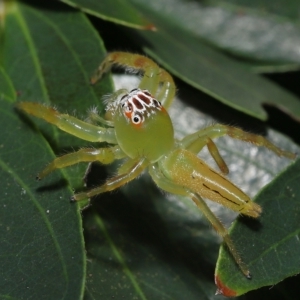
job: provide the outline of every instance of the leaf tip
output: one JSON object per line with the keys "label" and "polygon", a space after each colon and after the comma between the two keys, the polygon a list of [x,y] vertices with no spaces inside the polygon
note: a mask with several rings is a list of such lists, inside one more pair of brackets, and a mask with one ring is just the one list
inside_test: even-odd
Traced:
{"label": "leaf tip", "polygon": [[215,283],[217,286],[217,290],[215,294],[216,295],[222,295],[228,297],[233,297],[237,296],[237,292],[231,289],[224,284],[220,279],[218,275],[215,275]]}

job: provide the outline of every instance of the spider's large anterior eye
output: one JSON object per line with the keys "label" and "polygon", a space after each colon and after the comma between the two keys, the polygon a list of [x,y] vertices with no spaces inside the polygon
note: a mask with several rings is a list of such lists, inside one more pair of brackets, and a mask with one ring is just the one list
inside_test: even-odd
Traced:
{"label": "spider's large anterior eye", "polygon": [[134,115],[132,119],[132,122],[135,124],[140,124],[142,119],[141,116],[137,115]]}

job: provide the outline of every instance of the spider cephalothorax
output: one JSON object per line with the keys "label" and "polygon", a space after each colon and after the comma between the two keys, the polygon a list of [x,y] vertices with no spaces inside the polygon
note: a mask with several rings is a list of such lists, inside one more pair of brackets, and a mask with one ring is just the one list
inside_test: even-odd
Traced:
{"label": "spider cephalothorax", "polygon": [[[171,120],[168,113],[158,100],[156,100],[152,94],[147,90],[137,88],[109,103],[106,108],[106,118],[113,120],[116,137],[121,148],[130,158],[138,157],[144,157],[153,162],[157,161],[161,156],[171,150],[174,144],[173,127]],[[162,139],[165,143],[160,143]]]}
{"label": "spider cephalothorax", "polygon": [[111,115],[115,117],[117,109],[119,113],[122,111],[124,116],[127,117],[128,121],[137,127],[139,127],[144,123],[145,119],[155,115],[160,111],[164,109],[160,102],[153,97],[148,90],[142,90],[137,88],[132,90],[128,93],[124,95],[120,98],[108,104],[105,111],[110,111]]}
{"label": "spider cephalothorax", "polygon": [[[88,162],[99,161],[104,164],[108,164],[117,159],[127,158],[118,170],[118,174],[99,187],[73,195],[73,201],[77,201],[116,189],[137,177],[147,168],[152,178],[159,188],[168,192],[189,197],[203,213],[212,224],[215,230],[222,236],[235,260],[243,273],[250,279],[250,273],[240,256],[228,234],[227,230],[212,212],[202,198],[203,197],[221,204],[239,213],[253,217],[258,217],[262,210],[260,206],[252,201],[246,194],[226,178],[228,169],[212,139],[225,135],[261,146],[266,147],[277,155],[287,157],[291,159],[295,158],[294,154],[280,149],[263,137],[255,135],[234,127],[218,124],[202,129],[179,140],[174,139],[173,125],[167,111],[173,100],[175,93],[175,87],[172,77],[149,58],[135,54],[120,52],[109,53],[91,80],[93,84],[115,64],[142,72],[143,76],[137,89],[131,91],[119,90],[108,98],[105,119],[93,113],[91,119],[106,126],[99,126],[82,121],[42,104],[26,102],[19,103],[18,107],[26,112],[49,122],[69,133],[90,142],[107,142],[111,146],[106,148],[84,148],[57,158],[44,169],[37,177],[41,179],[57,168],[62,168],[80,162]],[[222,172],[215,171],[203,161],[197,157],[198,152],[206,146]]]}

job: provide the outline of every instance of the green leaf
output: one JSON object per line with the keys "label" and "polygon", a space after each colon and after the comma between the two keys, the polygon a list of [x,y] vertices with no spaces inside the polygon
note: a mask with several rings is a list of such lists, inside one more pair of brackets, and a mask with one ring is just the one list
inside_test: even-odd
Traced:
{"label": "green leaf", "polygon": [[[81,221],[77,207],[69,203],[68,199],[72,192],[70,188],[82,189],[82,179],[86,166],[77,166],[53,173],[42,182],[36,183],[34,177],[55,155],[59,155],[90,145],[66,134],[40,120],[32,118],[13,110],[11,95],[17,95],[17,101],[40,101],[57,107],[60,111],[72,113],[82,118],[86,117],[86,110],[95,105],[101,106],[100,96],[113,91],[109,76],[104,77],[98,85],[91,87],[88,79],[104,56],[103,44],[83,14],[62,4],[55,2],[26,1],[18,2],[9,1],[5,14],[4,29],[5,35],[1,36],[1,66],[4,80],[1,84],[0,100],[1,124],[3,135],[0,145],[1,178],[3,185],[3,196],[0,201],[3,208],[0,219],[1,229],[1,259],[2,271],[1,298],[82,299],[84,287],[86,299],[107,299],[112,297],[126,299],[138,298],[143,299],[214,299],[213,271],[216,260],[219,240],[188,199],[161,194],[150,179],[145,175],[116,192],[104,194],[94,201],[93,209],[84,211],[84,230],[87,253],[87,275],[85,279],[85,251],[83,247]],[[254,192],[282,168],[281,159],[269,161],[270,154],[244,144],[241,148],[232,139],[217,140],[218,145],[232,172],[232,180],[248,192]],[[170,112],[176,127],[176,136],[181,136],[216,121],[177,101]],[[114,174],[117,166],[113,164],[112,171],[101,168],[89,178],[88,184],[93,186],[104,182],[106,178]],[[271,136],[276,143],[287,150],[294,149],[290,142],[281,137]],[[181,87],[180,95],[187,99],[199,99],[199,93],[192,89],[187,94]],[[217,214],[223,219],[227,212],[217,210]],[[125,82],[123,88],[130,86]]]}
{"label": "green leaf", "polygon": [[[86,232],[86,245],[88,253],[87,293],[85,299],[103,299],[123,297],[125,299],[196,299],[211,299],[215,289],[211,274],[213,263],[216,255],[217,245],[212,231],[198,220],[196,215],[191,210],[180,207],[178,201],[172,202],[159,192],[148,176],[144,176],[118,191],[112,195],[102,195],[92,203],[95,211],[88,211],[84,216]],[[197,236],[201,231],[201,237]]]}
{"label": "green leaf", "polygon": [[[224,103],[247,114],[263,120],[267,120],[267,114],[261,105],[266,104],[275,106],[296,118],[300,119],[300,106],[298,98],[273,83],[257,75],[250,73],[245,65],[226,56],[199,39],[200,35],[191,28],[199,18],[191,17],[195,12],[202,11],[204,7],[198,7],[198,4],[171,0],[167,1],[158,1],[130,0],[131,5],[142,15],[146,16],[157,27],[157,32],[131,32],[130,35],[139,35],[147,42],[140,43],[148,45],[142,48],[173,74],[195,87]],[[80,7],[90,14],[89,3],[84,2]],[[96,11],[105,13],[105,9],[99,6]],[[278,45],[270,45],[271,50],[278,49]],[[206,21],[202,27],[198,24],[195,28],[205,28]],[[221,32],[217,37],[219,39],[225,35]],[[287,57],[292,56],[288,52]],[[285,69],[287,64],[282,65]],[[271,53],[270,49],[266,52]]]}
{"label": "green leaf", "polygon": [[[261,104],[267,104],[276,106],[294,116],[300,119],[300,102],[294,95],[258,75],[253,74],[249,72],[239,63],[227,57],[201,41],[181,27],[167,19],[164,19],[160,12],[152,12],[151,19],[158,28],[157,32],[138,32],[147,41],[147,45],[144,50],[173,74],[195,87],[224,103],[249,115],[265,120],[268,117]],[[147,6],[138,6],[145,14]]]}
{"label": "green leaf", "polygon": [[[153,0],[154,1],[137,0],[130,0],[130,2],[135,3],[148,9],[156,13],[161,13],[164,19],[169,19],[193,35],[210,43],[220,48],[243,57],[260,60],[272,61],[274,63],[300,63],[300,54],[297,50],[300,46],[300,26],[298,20],[295,16],[299,10],[299,2],[296,4],[294,0],[276,2],[272,1],[200,1],[169,0],[165,1]],[[284,18],[283,15],[293,15],[293,18],[289,19]]]}
{"label": "green leaf", "polygon": [[281,63],[277,64],[268,62],[247,60],[241,60],[240,62],[252,72],[259,74],[260,73],[265,73],[263,74],[271,73],[269,74],[276,73],[284,73],[294,71],[298,71],[300,68],[299,64],[293,63],[289,63],[285,64]]}
{"label": "green leaf", "polygon": [[220,289],[224,289],[224,294],[233,292],[237,295],[265,286],[272,286],[278,283],[287,277],[300,273],[300,262],[299,253],[300,241],[299,237],[300,233],[299,225],[300,219],[300,192],[299,187],[300,159],[279,176],[261,191],[255,200],[262,206],[263,212],[260,218],[256,220],[250,220],[243,218],[239,218],[232,227],[230,234],[245,259],[246,263],[249,267],[253,276],[252,280],[247,280],[238,269],[227,250],[223,246],[221,249],[216,271]]}
{"label": "green leaf", "polygon": [[81,223],[80,214],[75,205],[70,205],[67,200],[71,192],[71,188],[66,188],[66,183],[59,174],[54,174],[51,181],[40,184],[35,181],[35,173],[48,161],[52,160],[54,156],[47,142],[31,128],[26,127],[19,115],[15,112],[11,103],[0,99],[0,125],[2,129],[2,134],[0,154],[0,178],[2,184],[0,222],[0,230],[1,238],[0,243],[1,253],[0,260],[1,268],[0,299],[29,299],[33,297],[40,299],[79,299],[83,292],[85,266],[84,262],[83,241],[81,234]]}
{"label": "green leaf", "polygon": [[[112,89],[108,76],[96,87],[89,86],[89,76],[104,57],[104,46],[84,14],[57,3],[43,6],[35,6],[35,1],[30,3],[9,1],[4,3],[5,19],[1,43],[1,77],[6,80],[1,82],[1,94],[9,97],[0,97],[2,135],[0,153],[0,176],[3,187],[1,202],[1,298],[28,299],[33,297],[37,299],[82,299],[84,290],[85,276],[85,252],[82,231],[81,216],[78,206],[70,204],[69,199],[73,192],[71,187],[83,187],[82,177],[85,169],[77,166],[62,173],[57,171],[41,182],[35,182],[35,175],[50,162],[55,156],[44,135],[59,154],[63,153],[67,147],[76,147],[86,144],[69,136],[40,120],[32,119],[14,110],[12,95],[18,95],[16,100],[37,101],[54,105],[63,111],[74,111],[78,114],[84,113],[92,105],[98,104],[100,96]],[[33,123],[39,124],[40,132]]]}
{"label": "green leaf", "polygon": [[94,1],[96,0],[59,0],[73,7],[78,8],[85,12],[108,21],[114,22],[121,25],[132,27],[138,29],[143,29],[154,30],[155,28],[152,24],[131,5],[128,1],[116,0],[112,1],[108,0]]}
{"label": "green leaf", "polygon": [[227,3],[244,7],[254,10],[260,11],[263,13],[268,13],[276,15],[287,18],[291,20],[293,20],[298,21],[299,17],[298,13],[300,8],[300,4],[299,1],[295,0],[278,0],[274,1],[262,0],[226,0],[221,2],[226,3]]}
{"label": "green leaf", "polygon": [[[190,200],[174,195],[167,195],[159,192],[150,178],[145,174],[114,193],[99,195],[93,202],[93,211],[86,211],[84,215],[86,248],[88,253],[87,274],[87,299],[118,297],[122,296],[126,299],[130,299],[134,296],[139,299],[223,299],[219,296],[213,297],[216,289],[213,283],[213,267],[216,261],[217,238],[213,231]],[[254,193],[279,170],[290,161],[277,158],[264,149],[257,149],[246,144],[227,137],[216,141],[219,148],[231,170],[230,179],[241,186],[245,191]],[[210,118],[181,103],[175,103],[170,115],[174,121],[177,135],[183,136],[213,122]],[[295,150],[284,138],[272,133],[271,137],[281,148]],[[213,205],[212,209],[223,221],[228,219],[228,211],[220,209],[218,205]],[[116,88],[132,85],[122,77]],[[96,181],[89,184],[93,186],[102,182],[109,176],[104,174]],[[95,179],[97,175],[103,173],[102,168],[90,176]],[[208,155],[201,153],[201,157],[211,163]],[[182,89],[180,95],[184,96]]]}
{"label": "green leaf", "polygon": [[2,98],[2,97],[8,101],[15,101],[16,95],[11,81],[10,80],[10,79],[4,70],[0,67],[0,98]]}
{"label": "green leaf", "polygon": [[163,2],[155,3],[158,1],[150,2],[138,0],[130,0],[137,10],[148,17],[158,29],[157,32],[134,32],[147,41],[147,46],[143,48],[147,53],[153,57],[167,69],[174,74],[191,85],[199,89],[224,103],[252,116],[265,120],[268,117],[261,104],[267,104],[276,106],[294,116],[300,119],[300,105],[298,100],[294,95],[263,78],[257,75],[251,73],[241,64],[225,56],[202,41],[178,18],[169,15],[161,7]]}

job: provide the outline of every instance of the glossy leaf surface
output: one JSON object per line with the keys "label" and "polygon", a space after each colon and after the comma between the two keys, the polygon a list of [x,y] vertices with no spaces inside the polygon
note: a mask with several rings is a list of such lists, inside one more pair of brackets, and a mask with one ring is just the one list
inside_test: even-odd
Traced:
{"label": "glossy leaf surface", "polygon": [[199,89],[222,102],[246,113],[261,119],[266,119],[267,115],[262,106],[264,104],[273,105],[300,119],[300,103],[297,97],[258,75],[250,73],[244,66],[219,52],[199,39],[193,32],[183,25],[184,21],[172,15],[165,15],[159,4],[155,5],[138,0],[131,1],[144,13],[151,11],[151,19],[158,29],[158,32],[140,32],[140,34],[148,43],[145,51],[159,61],[164,67],[177,76],[191,85]]}
{"label": "glossy leaf surface", "polygon": [[[164,19],[172,20],[178,25],[198,38],[207,41],[211,44],[242,57],[275,63],[293,62],[299,65],[300,61],[300,55],[298,50],[300,45],[300,26],[296,16],[300,6],[299,3],[293,0],[283,1],[263,1],[195,1],[173,0],[160,1],[130,0],[130,2],[135,3],[154,12],[162,15]],[[148,15],[153,15],[149,11]]]}
{"label": "glossy leaf surface", "polygon": [[[104,56],[104,48],[96,32],[85,16],[77,10],[56,2],[42,3],[38,1],[8,2],[4,25],[5,38],[1,37],[0,105],[2,136],[0,144],[1,178],[3,189],[1,221],[1,258],[2,272],[1,297],[52,299],[82,299],[84,289],[86,299],[107,299],[112,297],[126,299],[214,299],[215,286],[213,280],[214,267],[216,262],[219,240],[210,227],[188,199],[162,194],[146,174],[117,192],[103,195],[94,200],[93,208],[83,212],[85,247],[82,238],[81,217],[76,206],[70,204],[68,200],[73,191],[83,189],[84,164],[53,173],[42,182],[35,182],[35,175],[55,156],[91,145],[61,132],[54,127],[42,121],[15,111],[13,101],[38,101],[56,106],[61,112],[68,112],[84,119],[88,109],[95,105],[102,109],[101,95],[112,92],[112,86],[108,76],[92,88],[89,84],[89,78]],[[252,195],[288,163],[254,147],[225,138],[216,142],[231,170],[231,179]],[[215,122],[189,106],[176,102],[171,113],[179,137]],[[115,173],[118,163],[109,169],[100,168],[90,175],[89,186],[100,184]],[[201,97],[202,104],[210,100],[193,89],[194,96],[180,88],[180,95],[194,103]],[[281,147],[295,151],[291,142],[279,135],[272,135],[272,140]],[[226,220],[227,213],[214,208],[221,219]],[[87,275],[85,281],[85,257],[87,249]],[[122,87],[129,88],[129,83],[124,81]]]}
{"label": "glossy leaf surface", "polygon": [[105,20],[117,23],[118,24],[136,28],[150,30],[154,30],[155,28],[152,24],[147,21],[147,18],[140,14],[140,12],[134,9],[134,7],[127,1],[118,0],[114,1],[77,0],[76,0],[60,0],[69,5],[82,10],[88,13],[104,19]]}
{"label": "glossy leaf surface", "polygon": [[[300,104],[296,96],[256,74],[252,74],[244,64],[230,58],[212,47],[202,40],[203,34],[196,30],[208,30],[208,25],[212,25],[210,21],[217,19],[210,16],[209,21],[196,15],[202,13],[207,7],[202,7],[199,3],[174,0],[162,1],[156,0],[151,2],[142,0],[129,0],[136,10],[136,14],[144,15],[158,30],[154,32],[147,31],[129,32],[127,36],[141,35],[141,44],[147,45],[144,49],[148,54],[156,59],[171,72],[186,82],[224,103],[238,110],[263,120],[267,120],[267,115],[262,106],[266,104],[278,107],[299,120],[300,116]],[[218,27],[214,29],[218,40],[225,36],[222,30],[232,25],[225,26],[219,19]],[[267,53],[278,50],[279,45],[269,45]],[[212,9],[218,9],[226,14],[227,10],[215,3]],[[102,9],[98,7],[93,9],[92,14],[101,13]],[[230,21],[234,22],[233,16],[228,16],[224,22]],[[291,34],[290,39],[295,42],[296,28],[294,35]],[[287,58],[291,58],[291,53],[284,53]],[[214,35],[210,32],[206,32],[209,37]],[[234,17],[239,17],[237,10]],[[230,39],[227,44],[233,44]],[[207,21],[199,24],[203,19]],[[265,60],[270,58],[260,57]],[[258,23],[254,19],[253,24]],[[282,32],[277,35],[282,36]]]}
{"label": "glossy leaf surface", "polygon": [[[88,103],[97,103],[99,93],[110,89],[109,82],[92,89],[88,83],[88,75],[97,65],[103,54],[101,42],[88,21],[83,14],[59,5],[48,7],[43,7],[10,1],[4,4],[5,12],[3,34],[1,41],[1,60],[2,64],[1,81],[1,147],[0,151],[2,192],[1,203],[1,298],[26,299],[32,298],[41,299],[81,299],[84,291],[85,269],[85,256],[82,232],[81,216],[77,206],[69,204],[69,198],[72,193],[70,182],[73,187],[82,187],[82,174],[55,172],[52,177],[41,182],[35,182],[35,175],[56,156],[43,136],[47,136],[53,147],[60,153],[66,147],[76,147],[80,144],[47,124],[34,120],[16,111],[14,104],[14,100],[38,101],[49,104],[55,104],[62,109],[80,112],[84,112]],[[85,37],[88,44],[82,39],[78,39],[78,35]],[[41,124],[38,130],[35,124]]]}
{"label": "glossy leaf surface", "polygon": [[263,286],[272,286],[278,283],[287,277],[297,275],[300,271],[300,265],[299,252],[300,246],[299,233],[300,214],[299,187],[300,161],[298,160],[295,164],[291,165],[288,169],[262,190],[256,198],[256,202],[262,206],[263,210],[262,216],[257,220],[248,220],[244,218],[239,218],[234,224],[230,233],[244,257],[251,271],[253,276],[252,280],[248,280],[239,273],[235,264],[225,248],[221,248],[219,259],[216,272],[220,287],[224,289],[224,293],[226,296],[226,289],[236,292],[236,296],[242,294],[250,290],[257,289]]}

